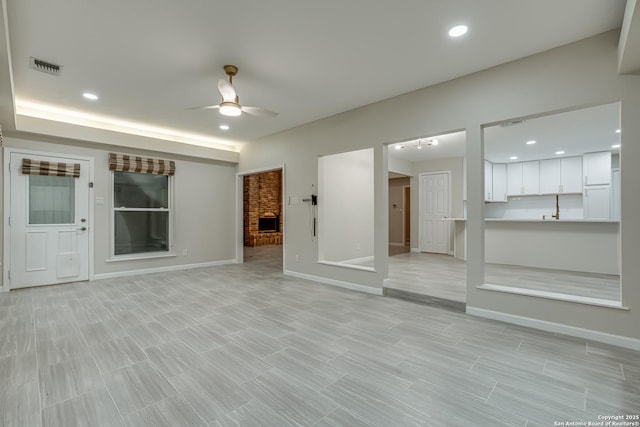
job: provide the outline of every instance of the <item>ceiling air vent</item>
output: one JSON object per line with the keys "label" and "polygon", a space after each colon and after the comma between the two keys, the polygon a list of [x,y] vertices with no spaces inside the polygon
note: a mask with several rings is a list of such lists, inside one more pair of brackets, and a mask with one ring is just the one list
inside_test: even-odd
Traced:
{"label": "ceiling air vent", "polygon": [[32,57],[30,57],[30,68],[34,70],[53,75],[57,76],[60,74],[61,66],[54,64]]}
{"label": "ceiling air vent", "polygon": [[522,120],[515,120],[509,122],[500,124],[500,127],[508,127],[522,124],[526,121]]}

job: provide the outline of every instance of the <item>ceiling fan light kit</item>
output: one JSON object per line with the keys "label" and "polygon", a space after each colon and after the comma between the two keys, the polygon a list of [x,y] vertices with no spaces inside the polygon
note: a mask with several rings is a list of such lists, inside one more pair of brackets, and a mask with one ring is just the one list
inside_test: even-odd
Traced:
{"label": "ceiling fan light kit", "polygon": [[240,116],[243,112],[260,117],[274,117],[278,114],[270,110],[259,107],[243,106],[239,105],[239,98],[233,86],[232,87],[233,77],[238,73],[238,68],[233,65],[225,65],[223,68],[229,80],[220,79],[218,82],[218,89],[222,97],[222,103],[202,107],[188,108],[191,109],[219,109],[220,114],[233,117]]}
{"label": "ceiling fan light kit", "polygon": [[234,102],[222,102],[219,107],[219,110],[220,114],[227,116],[240,116],[242,112],[240,106]]}

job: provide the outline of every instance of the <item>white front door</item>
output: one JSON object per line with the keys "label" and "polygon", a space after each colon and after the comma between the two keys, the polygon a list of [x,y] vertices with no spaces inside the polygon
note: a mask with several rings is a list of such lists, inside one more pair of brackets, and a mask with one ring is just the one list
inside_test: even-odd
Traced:
{"label": "white front door", "polygon": [[[89,161],[12,152],[10,159],[10,255],[9,278],[11,289],[87,280],[89,275]],[[23,158],[39,161],[80,164],[80,178],[61,176],[37,175],[27,175],[22,173]]]}
{"label": "white front door", "polygon": [[446,219],[449,215],[449,173],[437,173],[435,174],[420,174],[420,251],[425,252],[448,253],[450,236],[449,231],[449,223]]}

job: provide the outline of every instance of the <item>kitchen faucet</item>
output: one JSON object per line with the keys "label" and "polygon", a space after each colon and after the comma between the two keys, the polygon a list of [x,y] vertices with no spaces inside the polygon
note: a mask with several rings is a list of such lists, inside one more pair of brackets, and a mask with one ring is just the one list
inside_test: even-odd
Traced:
{"label": "kitchen faucet", "polygon": [[555,214],[550,215],[557,220],[561,219],[560,218],[559,207],[559,196],[557,193],[556,198],[556,207]]}

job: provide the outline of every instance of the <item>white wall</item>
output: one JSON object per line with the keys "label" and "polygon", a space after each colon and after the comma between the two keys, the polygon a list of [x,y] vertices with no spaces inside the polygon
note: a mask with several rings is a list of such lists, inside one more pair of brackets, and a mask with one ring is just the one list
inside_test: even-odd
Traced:
{"label": "white wall", "polygon": [[367,258],[372,258],[374,254],[373,236],[374,232],[374,188],[373,184],[374,154],[371,148],[321,157],[318,159],[319,165],[318,208],[319,260],[334,262],[358,263]]}
{"label": "white wall", "polygon": [[[556,199],[554,195],[546,195],[542,196],[529,196],[509,197],[507,202],[485,204],[485,212],[486,218],[527,219],[541,219],[544,214],[549,221],[554,219],[550,216],[555,213]],[[583,196],[572,194],[570,195],[559,195],[560,219],[580,219],[584,218],[583,211]]]}
{"label": "white wall", "polygon": [[[154,268],[159,268],[231,260],[235,258],[235,231],[229,224],[235,224],[235,181],[236,165],[232,163],[182,157],[144,151],[99,148],[95,145],[69,142],[69,144],[43,142],[35,139],[23,139],[4,137],[4,145],[8,147],[55,153],[62,153],[90,157],[94,159],[94,199],[90,200],[94,207],[94,224],[90,224],[94,232],[94,273],[98,276],[108,274]],[[107,262],[109,257],[110,173],[108,169],[108,155],[110,151],[132,154],[142,154],[176,161],[175,185],[174,234],[174,251],[177,257],[129,261]],[[95,197],[102,197],[105,201],[104,206],[95,206]],[[183,257],[183,249],[187,249],[188,255]]]}
{"label": "white wall", "polygon": [[[316,156],[373,146],[376,152],[375,165],[375,226],[375,272],[356,272],[329,266],[317,266],[317,244],[304,233],[306,213],[303,206],[287,207],[286,263],[295,272],[379,288],[387,277],[388,205],[387,155],[384,143],[411,138],[415,135],[440,134],[457,129],[467,129],[467,279],[467,307],[572,326],[640,340],[640,288],[637,284],[640,268],[637,258],[640,253],[640,193],[636,189],[640,176],[640,168],[634,167],[640,160],[640,101],[640,77],[617,75],[617,30],[454,80],[308,124],[249,144],[241,153],[240,170],[249,170],[272,164],[287,163],[287,190],[290,195],[306,194],[317,179]],[[621,135],[624,154],[621,158],[622,217],[621,232],[622,258],[622,302],[633,309],[627,311],[488,291],[476,288],[484,282],[484,250],[483,153],[482,126],[510,119],[621,100]],[[300,255],[300,263],[293,262],[295,254]]]}

